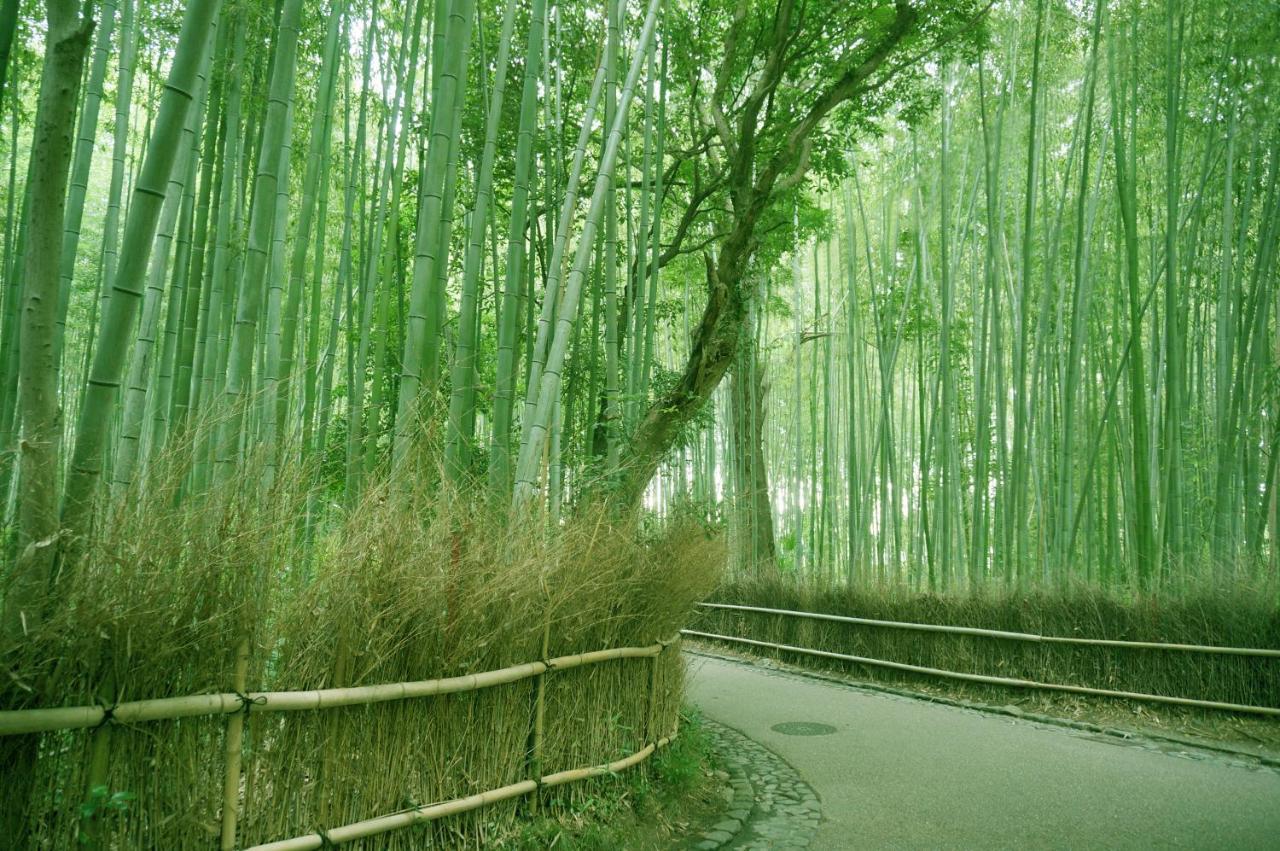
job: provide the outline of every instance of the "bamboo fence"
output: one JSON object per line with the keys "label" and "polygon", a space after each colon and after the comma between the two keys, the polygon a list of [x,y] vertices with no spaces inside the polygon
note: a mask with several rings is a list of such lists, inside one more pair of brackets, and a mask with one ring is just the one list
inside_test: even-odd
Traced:
{"label": "bamboo fence", "polygon": [[703,602],[697,605],[703,608],[750,612],[843,623],[949,634],[978,636],[1035,643],[1109,647],[1246,656],[1262,658],[1280,658],[1280,649],[1260,648],[1243,648],[1209,645],[1200,645],[1055,636],[967,627],[881,620],[803,611],[779,609],[733,604]]}
{"label": "bamboo fence", "polygon": [[[1055,691],[1270,716],[1280,718],[1280,708],[1260,706],[1114,690],[954,671],[722,634],[686,629],[681,631],[681,636],[717,641],[886,668],[910,673],[991,685],[1038,690]],[[936,627],[920,624],[911,624],[733,605],[704,603],[703,606],[838,621],[910,628],[919,627],[935,632],[953,632],[1023,640],[1036,640],[1042,637],[1021,633],[1005,633],[998,631],[956,627]],[[1239,655],[1279,656],[1278,651],[1150,643],[1110,641],[1087,639],[1062,639],[1070,643],[1182,650],[1206,650],[1212,652],[1234,652]]]}
{"label": "bamboo fence", "polygon": [[646,729],[647,745],[617,761],[540,775],[545,696],[544,677],[549,673],[616,660],[652,659],[647,706],[652,710],[659,662],[666,649],[681,640],[678,634],[646,646],[610,648],[546,659],[463,676],[418,681],[300,691],[243,692],[248,659],[247,643],[238,648],[234,680],[236,691],[124,702],[111,706],[82,706],[0,711],[0,737],[95,728],[93,762],[107,764],[110,729],[114,726],[206,716],[228,715],[224,755],[225,769],[219,848],[225,851],[236,849],[237,825],[241,802],[244,720],[247,713],[313,711],[475,691],[536,677],[531,724],[533,732],[529,765],[534,777],[469,796],[426,805],[252,847],[256,851],[298,851],[349,842],[457,814],[552,787],[616,773],[643,762],[677,736],[678,729],[654,739],[650,717]]}

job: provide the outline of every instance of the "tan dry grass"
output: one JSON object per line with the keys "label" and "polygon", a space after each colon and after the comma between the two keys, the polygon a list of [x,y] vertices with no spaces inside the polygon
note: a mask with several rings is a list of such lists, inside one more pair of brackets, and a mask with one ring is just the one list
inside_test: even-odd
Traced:
{"label": "tan dry grass", "polygon": [[[676,523],[657,541],[642,541],[635,528],[601,509],[584,510],[552,531],[539,515],[512,519],[487,508],[480,488],[442,492],[430,470],[412,470],[370,486],[360,504],[317,525],[309,542],[304,525],[309,470],[281,470],[269,492],[245,475],[181,504],[172,498],[187,472],[176,449],[109,515],[57,589],[60,603],[41,630],[16,647],[0,648],[10,676],[2,696],[6,707],[66,705],[232,690],[236,646],[247,639],[251,650],[247,690],[289,690],[416,680],[487,670],[568,653],[651,643],[677,630],[715,582],[724,560],[723,544],[695,526]],[[535,679],[464,694],[326,711],[248,715],[245,737],[240,846],[295,835],[499,786],[527,777]],[[225,718],[196,718],[111,729],[106,790],[137,795],[123,811],[102,807],[86,824],[105,847],[203,847],[215,843],[220,816]],[[543,773],[614,759],[674,727],[683,680],[678,652],[659,657],[656,698],[650,703],[651,660],[627,660],[547,674]],[[0,739],[0,749],[26,767],[27,791],[9,783],[7,811],[21,815],[36,847],[73,847],[80,829],[95,730]],[[517,805],[507,804],[378,840],[378,848],[476,844],[511,817]]]}
{"label": "tan dry grass", "polygon": [[[1088,589],[1031,591],[1019,594],[989,592],[950,596],[921,594],[895,588],[860,588],[783,580],[727,583],[717,591],[715,601],[904,622],[950,625],[1073,637],[1263,648],[1280,648],[1280,611],[1270,597],[1248,587],[1206,589],[1204,593],[1126,598]],[[818,621],[763,614],[701,610],[695,629],[948,670],[1260,706],[1280,706],[1280,660],[1142,649],[1047,644]],[[937,682],[930,679],[853,664],[859,675],[875,680]],[[1008,689],[972,687],[989,701],[1011,693]]]}

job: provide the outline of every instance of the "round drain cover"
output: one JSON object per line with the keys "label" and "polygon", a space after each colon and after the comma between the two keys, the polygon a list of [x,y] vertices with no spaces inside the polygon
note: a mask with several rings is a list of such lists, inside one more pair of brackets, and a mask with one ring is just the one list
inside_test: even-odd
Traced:
{"label": "round drain cover", "polygon": [[785,735],[798,736],[816,736],[829,735],[837,732],[835,727],[824,723],[801,721],[791,721],[777,724],[770,727],[774,731]]}

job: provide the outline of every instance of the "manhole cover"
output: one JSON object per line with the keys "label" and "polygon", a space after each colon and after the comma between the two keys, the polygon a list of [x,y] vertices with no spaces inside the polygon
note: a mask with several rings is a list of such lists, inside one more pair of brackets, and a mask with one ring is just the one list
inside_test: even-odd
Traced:
{"label": "manhole cover", "polygon": [[770,727],[774,731],[785,735],[798,736],[816,736],[829,735],[837,732],[836,728],[830,725],[816,722],[797,721],[779,723]]}

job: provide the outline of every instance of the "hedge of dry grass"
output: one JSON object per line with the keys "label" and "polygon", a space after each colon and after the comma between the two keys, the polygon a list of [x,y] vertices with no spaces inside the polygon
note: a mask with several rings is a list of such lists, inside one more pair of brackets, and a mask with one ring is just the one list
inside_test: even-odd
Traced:
{"label": "hedge of dry grass", "polygon": [[[1280,612],[1272,597],[1244,587],[1163,598],[1118,599],[1095,590],[1037,591],[1020,594],[986,593],[950,596],[914,593],[904,589],[834,586],[777,579],[724,584],[710,599],[719,602],[904,622],[938,624],[1075,637],[1280,649]],[[1153,650],[1040,643],[829,622],[767,614],[700,609],[691,629],[954,671],[1260,706],[1280,707],[1280,659]],[[822,661],[874,681],[938,683],[936,678],[887,670],[878,666]],[[997,700],[1019,690],[956,684],[957,688]],[[812,658],[796,657],[797,664],[816,664]]]}
{"label": "hedge of dry grass", "polygon": [[[269,493],[241,479],[175,508],[171,486],[182,471],[157,471],[126,509],[106,518],[82,560],[59,583],[56,613],[23,642],[0,649],[8,675],[0,686],[3,708],[73,705],[232,690],[237,646],[248,641],[250,664],[245,690],[294,690],[418,680],[493,669],[553,656],[619,646],[647,645],[676,631],[715,582],[723,547],[696,527],[672,527],[660,540],[647,540],[603,514],[581,513],[550,534],[542,517],[507,523],[467,496],[437,491],[428,475],[374,485],[361,503],[305,544],[305,470],[279,477]],[[238,847],[303,834],[418,805],[472,794],[531,776],[530,747],[535,678],[470,693],[321,711],[247,715]],[[221,815],[226,718],[194,718],[111,728],[103,792],[89,793],[94,730],[0,739],[0,759],[6,760],[3,812],[10,837],[24,831],[32,848],[71,848],[85,831],[94,845],[115,848],[215,847]],[[679,653],[662,653],[653,700],[651,659],[614,661],[547,674],[543,774],[618,758],[671,731],[676,722],[684,676]],[[369,848],[478,845],[508,824],[519,803],[509,803],[371,840]]]}

